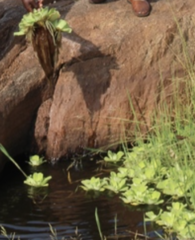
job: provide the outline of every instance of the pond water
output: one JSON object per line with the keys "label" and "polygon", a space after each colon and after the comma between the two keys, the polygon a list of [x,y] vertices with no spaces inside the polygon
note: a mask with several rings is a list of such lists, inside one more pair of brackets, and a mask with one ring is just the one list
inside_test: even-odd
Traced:
{"label": "pond water", "polygon": [[[15,232],[16,236],[20,236],[20,239],[31,240],[50,239],[51,234],[49,224],[57,231],[58,239],[71,239],[75,234],[76,227],[78,229],[78,233],[82,235],[82,240],[96,240],[100,239],[95,219],[95,209],[97,208],[103,234],[109,239],[131,239],[127,230],[134,232],[138,231],[143,234],[143,211],[133,211],[123,204],[118,197],[110,198],[106,196],[101,196],[97,198],[88,196],[81,190],[75,191],[80,184],[79,180],[89,178],[95,174],[95,164],[84,164],[84,170],[78,171],[71,169],[71,173],[72,185],[68,181],[66,169],[69,163],[62,161],[54,166],[46,163],[36,169],[39,171],[43,171],[45,176],[51,175],[53,180],[50,180],[49,188],[42,188],[41,191],[32,193],[29,187],[23,184],[24,178],[22,174],[16,169],[14,165],[10,163],[7,165],[0,178],[0,224],[6,229],[8,233]],[[28,175],[34,170],[27,163],[23,168]],[[121,236],[117,238],[114,235],[115,232],[114,228],[116,220],[117,213],[117,234]],[[0,239],[5,239],[1,234]]]}

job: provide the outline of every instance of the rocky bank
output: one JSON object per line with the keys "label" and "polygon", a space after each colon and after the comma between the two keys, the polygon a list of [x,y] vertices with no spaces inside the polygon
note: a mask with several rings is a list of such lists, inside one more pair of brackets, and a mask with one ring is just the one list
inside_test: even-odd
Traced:
{"label": "rocky bank", "polygon": [[119,143],[125,136],[133,134],[133,124],[130,120],[134,118],[130,102],[130,98],[135,109],[137,118],[144,121],[144,125],[150,126],[150,117],[160,100],[160,82],[168,83],[173,76],[186,74],[181,62],[185,63],[183,52],[181,32],[186,42],[193,62],[195,54],[195,7],[194,0],[151,1],[152,7],[151,15],[146,18],[139,18],[134,15],[130,4],[125,0],[114,1],[109,0],[104,4],[97,5],[89,4],[87,0],[62,0],[55,3],[46,2],[59,10],[62,17],[66,19],[74,31],[70,34],[64,34],[60,53],[56,84],[53,94],[48,94],[48,84],[42,69],[31,46],[26,43],[23,37],[13,37],[13,32],[17,30],[18,23],[25,11],[19,0],[5,1],[0,1],[0,122],[0,141],[13,156],[30,148],[41,153],[46,153],[49,159],[58,159],[64,156],[69,152],[73,152],[83,148],[90,147],[100,148]]}

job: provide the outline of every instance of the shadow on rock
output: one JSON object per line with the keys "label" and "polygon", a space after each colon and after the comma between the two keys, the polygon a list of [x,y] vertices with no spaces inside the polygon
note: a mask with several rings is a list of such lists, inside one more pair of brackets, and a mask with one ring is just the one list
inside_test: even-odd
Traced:
{"label": "shadow on rock", "polygon": [[104,105],[109,94],[112,78],[112,70],[118,69],[118,65],[115,57],[110,54],[102,53],[99,47],[94,44],[90,41],[85,39],[74,32],[71,35],[65,34],[63,41],[62,51],[60,55],[61,71],[56,85],[52,103],[51,105],[49,119],[49,126],[43,134],[43,136],[38,129],[43,129],[46,124],[43,120],[42,114],[44,114],[44,110],[40,111],[38,115],[39,120],[36,123],[35,136],[38,149],[45,150],[41,147],[44,139],[47,139],[46,148],[46,153],[49,159],[55,161],[65,154],[80,150],[87,146],[92,147],[96,147],[96,133],[99,122],[100,114],[104,108]]}
{"label": "shadow on rock", "polygon": [[97,46],[96,46],[91,42],[79,36],[75,33],[70,34],[72,35],[67,36],[71,41],[76,42],[80,44],[80,55],[78,58],[74,58],[69,62],[65,65],[62,71],[64,72],[69,71],[73,72],[75,77],[77,80],[79,85],[82,90],[84,100],[91,116],[96,112],[101,110],[102,105],[104,104],[103,99],[101,102],[101,96],[104,95],[110,86],[111,80],[111,69],[117,69],[118,65],[115,57],[109,54],[107,55],[102,53]]}

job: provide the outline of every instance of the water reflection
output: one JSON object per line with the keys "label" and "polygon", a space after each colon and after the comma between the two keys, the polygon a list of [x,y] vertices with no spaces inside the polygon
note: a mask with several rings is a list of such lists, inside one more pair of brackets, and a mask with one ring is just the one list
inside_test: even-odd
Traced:
{"label": "water reflection", "polygon": [[48,188],[47,187],[41,188],[28,187],[27,191],[28,195],[27,196],[31,199],[32,199],[34,204],[39,204],[43,203],[44,199],[48,196],[49,192]]}
{"label": "water reflection", "polygon": [[92,169],[80,172],[71,170],[71,177],[74,183],[69,185],[66,172],[67,165],[60,163],[56,166],[52,167],[47,164],[40,166],[40,168],[33,170],[27,165],[25,171],[29,174],[35,171],[44,171],[44,176],[52,175],[52,179],[50,182],[49,188],[43,188],[33,189],[23,184],[24,178],[17,170],[13,170],[11,179],[7,177],[6,169],[0,180],[1,183],[0,188],[0,206],[0,223],[6,228],[8,232],[16,232],[20,239],[32,240],[49,239],[50,231],[49,222],[58,234],[60,240],[63,235],[68,239],[72,236],[74,236],[76,227],[78,227],[79,234],[82,234],[82,238],[86,240],[89,239],[94,240],[99,239],[99,235],[96,224],[95,217],[95,208],[97,207],[103,234],[107,236],[111,236],[114,234],[115,216],[117,213],[117,227],[118,234],[124,234],[126,230],[136,231],[143,228],[142,226],[138,226],[143,219],[143,213],[129,211],[127,207],[124,206],[118,198],[109,198],[105,196],[101,196],[97,198],[93,198],[80,190],[76,192],[75,191],[79,183],[74,181],[85,178],[89,178],[92,174]]}

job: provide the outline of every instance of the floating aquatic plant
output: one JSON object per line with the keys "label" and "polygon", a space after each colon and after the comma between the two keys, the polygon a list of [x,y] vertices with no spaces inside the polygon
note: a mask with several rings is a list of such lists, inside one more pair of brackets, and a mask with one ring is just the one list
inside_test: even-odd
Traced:
{"label": "floating aquatic plant", "polygon": [[108,156],[104,157],[104,161],[110,163],[117,163],[122,160],[122,158],[124,154],[122,151],[117,151],[119,152],[115,153],[109,150],[107,153]]}
{"label": "floating aquatic plant", "polygon": [[44,177],[42,173],[36,173],[36,171],[33,175],[27,176],[27,175],[20,167],[15,160],[11,157],[7,151],[3,146],[4,145],[0,144],[0,149],[9,160],[10,158],[10,160],[19,170],[25,177],[27,179],[23,182],[26,184],[33,187],[44,187],[48,186],[48,181],[52,178],[51,176],[45,177]]}
{"label": "floating aquatic plant", "polygon": [[107,189],[115,193],[123,192],[128,190],[128,187],[126,181],[128,180],[125,178],[120,177],[120,173],[111,172],[110,175],[110,177],[108,179],[109,182],[108,183],[105,187]]}
{"label": "floating aquatic plant", "polygon": [[156,222],[156,223],[164,228],[166,232],[171,233],[176,233],[177,235],[177,239],[194,239],[195,233],[195,213],[187,209],[186,207],[187,206],[182,203],[178,202],[173,202],[172,205],[167,207],[167,211],[160,210],[159,214],[156,215],[155,213],[151,211],[146,213],[146,216],[145,221]]}
{"label": "floating aquatic plant", "polygon": [[118,169],[118,173],[117,174],[120,178],[124,178],[128,177],[129,173],[129,169],[124,167],[119,167]]}
{"label": "floating aquatic plant", "polygon": [[27,179],[23,182],[26,184],[33,187],[47,187],[48,185],[48,181],[52,178],[51,176],[45,177],[44,177],[43,173],[39,172],[40,173],[35,172],[35,173],[27,177]]}
{"label": "floating aquatic plant", "polygon": [[105,189],[106,184],[107,186],[107,179],[104,178],[102,179],[94,177],[90,178],[92,179],[87,179],[80,182],[82,183],[81,188],[85,190],[85,191],[89,191],[91,190],[95,191],[99,191],[103,192]]}
{"label": "floating aquatic plant", "polygon": [[44,163],[45,162],[47,161],[43,159],[45,158],[38,156],[40,155],[32,155],[34,156],[30,156],[29,163],[28,161],[29,165],[34,166],[35,166],[35,167],[40,165]]}
{"label": "floating aquatic plant", "polygon": [[128,170],[126,174],[130,179],[134,178],[138,178],[148,183],[155,183],[161,180],[167,171],[165,167],[163,167],[161,161],[157,159],[145,160],[139,160],[138,158],[137,164],[130,168],[128,168],[129,165],[125,160],[124,165]]}
{"label": "floating aquatic plant", "polygon": [[142,180],[137,178],[133,178],[133,183],[129,189],[123,193],[122,192],[122,197],[120,197],[123,201],[124,202],[135,206],[140,205],[146,204],[151,205],[157,205],[162,203],[163,201],[164,200],[160,200],[161,195],[160,192],[152,188],[148,188],[148,187],[146,184],[146,182],[142,182]]}
{"label": "floating aquatic plant", "polygon": [[66,21],[60,18],[60,13],[56,9],[52,8],[50,10],[47,6],[46,8],[35,9],[31,12],[24,15],[19,25],[19,31],[14,33],[15,37],[16,36],[26,35],[27,40],[32,43],[34,49],[37,53],[40,63],[48,79],[50,79],[53,75],[58,58],[59,48],[61,44],[62,32],[66,32],[70,33],[71,29]]}
{"label": "floating aquatic plant", "polygon": [[188,167],[189,168],[182,168],[177,164],[175,164],[174,167],[169,168],[169,169],[166,174],[166,179],[163,179],[157,183],[156,187],[161,190],[164,194],[169,195],[170,195],[175,199],[181,198],[186,196],[190,188],[192,187],[193,181],[192,181],[194,173],[192,169]]}

